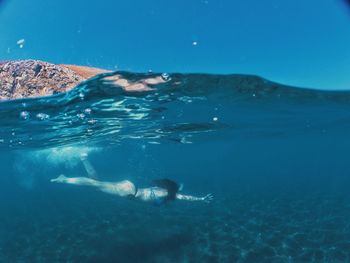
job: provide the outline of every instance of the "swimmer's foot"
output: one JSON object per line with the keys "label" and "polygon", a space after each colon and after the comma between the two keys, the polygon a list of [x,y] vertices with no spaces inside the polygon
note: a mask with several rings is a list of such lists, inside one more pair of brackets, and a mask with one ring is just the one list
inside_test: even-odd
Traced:
{"label": "swimmer's foot", "polygon": [[66,182],[67,178],[67,177],[62,174],[61,175],[54,179],[51,179],[50,182],[62,183]]}
{"label": "swimmer's foot", "polygon": [[82,152],[80,155],[80,160],[83,161],[87,159],[88,155],[86,152]]}

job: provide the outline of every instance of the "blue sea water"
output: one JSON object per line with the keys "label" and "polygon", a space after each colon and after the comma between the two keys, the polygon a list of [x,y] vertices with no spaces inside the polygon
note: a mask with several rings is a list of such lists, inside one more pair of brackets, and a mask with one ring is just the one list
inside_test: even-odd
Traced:
{"label": "blue sea water", "polygon": [[[108,81],[114,73],[134,81],[160,75],[155,73],[143,74],[117,72],[98,76],[83,83],[68,93],[45,97],[0,102],[0,158],[1,162],[0,221],[0,262],[350,262],[350,182],[349,171],[350,91],[326,91],[303,89],[282,85],[251,75],[163,74],[164,83],[152,86],[153,90],[145,92],[127,92]],[[92,188],[50,183],[50,179],[62,174],[69,176],[87,176],[78,156],[85,152],[101,180],[109,181],[130,180],[140,187],[148,186],[153,179],[168,178],[184,184],[183,192],[200,196],[211,193],[215,196],[211,203],[177,201],[161,206],[155,206],[102,193]]]}

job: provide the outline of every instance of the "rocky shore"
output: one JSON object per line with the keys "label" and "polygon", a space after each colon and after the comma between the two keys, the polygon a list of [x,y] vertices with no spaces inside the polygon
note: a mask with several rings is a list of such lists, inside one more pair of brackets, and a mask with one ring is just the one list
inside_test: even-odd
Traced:
{"label": "rocky shore", "polygon": [[20,60],[16,61],[0,61],[0,100],[13,99],[28,97],[45,96],[51,95],[56,93],[65,92],[73,88],[81,82],[98,74],[109,72],[106,70],[82,66],[68,65],[58,65],[37,60]]}

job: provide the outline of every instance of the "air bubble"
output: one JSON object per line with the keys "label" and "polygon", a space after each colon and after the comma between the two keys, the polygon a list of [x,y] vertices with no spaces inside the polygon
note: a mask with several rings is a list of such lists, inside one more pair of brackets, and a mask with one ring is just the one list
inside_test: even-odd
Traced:
{"label": "air bubble", "polygon": [[218,117],[213,117],[213,121],[218,121]]}
{"label": "air bubble", "polygon": [[35,116],[39,119],[42,120],[46,120],[50,118],[51,117],[47,114],[43,113],[39,113]]}
{"label": "air bubble", "polygon": [[164,81],[169,81],[170,79],[170,75],[167,73],[162,73],[162,75],[161,76]]}
{"label": "air bubble", "polygon": [[84,113],[89,114],[91,114],[92,110],[90,108],[86,108],[84,111]]}
{"label": "air bubble", "polygon": [[85,114],[81,113],[76,115],[81,119],[84,119],[85,118]]}
{"label": "air bubble", "polygon": [[88,120],[88,123],[93,124],[94,124],[98,121],[94,119],[90,119],[92,120]]}
{"label": "air bubble", "polygon": [[21,39],[17,41],[17,46],[18,44],[19,48],[23,48],[25,43],[25,39]]}
{"label": "air bubble", "polygon": [[22,111],[20,114],[20,118],[24,119],[25,120],[29,119],[30,115],[30,113],[26,111]]}

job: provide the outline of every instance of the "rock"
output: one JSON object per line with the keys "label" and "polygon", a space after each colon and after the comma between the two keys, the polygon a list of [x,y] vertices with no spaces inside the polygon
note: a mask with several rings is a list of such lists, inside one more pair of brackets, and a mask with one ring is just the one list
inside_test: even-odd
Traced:
{"label": "rock", "polygon": [[107,70],[96,68],[84,66],[70,65],[65,64],[61,64],[60,66],[65,67],[73,71],[77,74],[83,78],[87,79],[97,75],[100,74],[110,72],[112,72]]}
{"label": "rock", "polygon": [[[48,96],[57,93],[65,92],[70,90],[83,81],[99,74],[111,72],[107,70],[97,68],[82,66],[62,64],[58,65],[37,60],[20,60],[16,61],[0,61],[0,101],[3,100],[43,96]],[[153,90],[152,86],[169,81],[160,76],[144,78],[134,81],[123,78],[120,74],[115,74],[104,79],[117,87],[120,87],[129,92],[141,92]]]}
{"label": "rock", "polygon": [[58,65],[36,60],[21,60],[17,61],[0,61],[0,100],[13,99],[28,97],[45,96],[51,95],[57,93],[65,92],[73,88],[82,81],[94,76],[108,71],[100,69],[81,66],[69,65]]}

